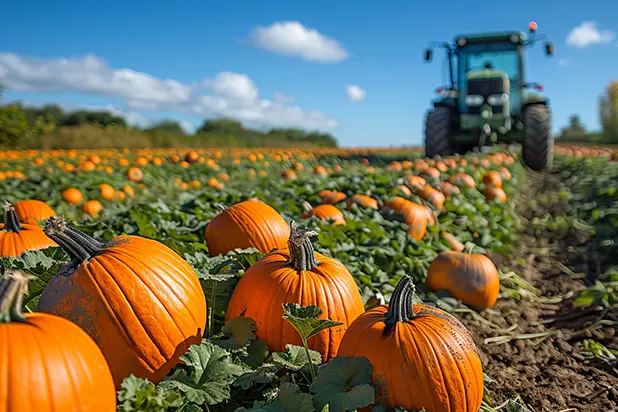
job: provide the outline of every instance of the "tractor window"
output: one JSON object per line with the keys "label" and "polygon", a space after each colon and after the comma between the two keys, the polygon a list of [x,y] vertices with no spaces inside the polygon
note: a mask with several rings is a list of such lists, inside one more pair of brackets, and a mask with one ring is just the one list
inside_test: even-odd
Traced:
{"label": "tractor window", "polygon": [[505,71],[512,83],[520,80],[519,57],[517,50],[506,50],[504,51],[477,52],[479,53],[470,52],[466,53],[466,73],[473,70],[481,70],[484,68],[488,68]]}

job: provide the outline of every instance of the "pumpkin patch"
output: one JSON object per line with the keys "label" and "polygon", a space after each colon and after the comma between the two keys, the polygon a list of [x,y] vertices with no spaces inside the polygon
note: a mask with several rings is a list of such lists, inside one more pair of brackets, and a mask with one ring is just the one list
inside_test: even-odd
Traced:
{"label": "pumpkin patch", "polygon": [[[0,193],[6,202],[0,236],[0,356],[0,411],[65,410],[94,403],[108,410],[175,412],[181,411],[383,410],[488,412],[502,410],[614,410],[612,359],[618,355],[615,340],[617,226],[613,212],[618,198],[618,162],[610,161],[613,150],[567,146],[558,149],[551,174],[528,174],[515,151],[495,151],[430,159],[411,148],[136,148],[0,152]],[[560,396],[538,398],[539,387]],[[549,376],[566,376],[564,383]]]}

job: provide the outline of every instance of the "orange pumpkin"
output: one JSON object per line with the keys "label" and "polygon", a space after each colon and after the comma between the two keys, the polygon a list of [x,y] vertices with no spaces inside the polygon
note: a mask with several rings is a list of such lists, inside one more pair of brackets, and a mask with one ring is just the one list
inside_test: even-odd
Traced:
{"label": "orange pumpkin", "polygon": [[455,186],[454,184],[445,181],[440,183],[440,187],[445,196],[450,197],[461,193],[461,191],[458,186]]}
{"label": "orange pumpkin", "polygon": [[14,203],[14,207],[18,218],[20,222],[29,224],[38,225],[37,221],[41,221],[51,216],[55,216],[56,215],[53,209],[43,201],[31,199],[29,200],[24,200]]}
{"label": "orange pumpkin", "polygon": [[315,207],[312,207],[308,202],[304,202],[303,205],[304,212],[301,217],[305,219],[309,218],[312,216],[314,216],[321,220],[326,221],[333,221],[333,225],[346,225],[345,217],[341,211],[332,205],[326,204],[322,204]]}
{"label": "orange pumpkin", "polygon": [[315,305],[324,311],[323,316],[344,324],[323,331],[308,340],[309,348],[320,352],[324,360],[336,356],[340,341],[348,325],[365,310],[354,278],[342,263],[314,251],[310,238],[318,233],[305,229],[296,228],[293,222],[288,248],[276,251],[266,256],[250,267],[241,278],[233,292],[226,311],[226,319],[230,320],[243,315],[256,321],[258,338],[265,341],[272,352],[286,351],[285,344],[302,345],[300,337],[293,327],[282,318],[284,303],[298,303],[304,306]]}
{"label": "orange pumpkin", "polygon": [[132,167],[127,170],[127,176],[130,181],[135,182],[141,182],[143,179],[143,173],[141,169],[137,167]]}
{"label": "orange pumpkin", "polygon": [[458,173],[454,175],[453,175],[449,178],[449,182],[454,184],[458,186],[464,186],[472,188],[476,188],[476,182],[472,176],[468,174],[464,173]]}
{"label": "orange pumpkin", "polygon": [[483,188],[483,194],[488,202],[494,201],[495,200],[499,202],[506,202],[507,198],[506,194],[503,189],[495,186],[490,185]]}
{"label": "orange pumpkin", "polygon": [[0,225],[0,256],[19,257],[25,250],[35,250],[44,249],[53,246],[57,246],[57,244],[45,235],[42,229],[36,224],[20,223],[14,207],[10,203],[6,202],[4,208],[4,223]]}
{"label": "orange pumpkin", "polygon": [[422,187],[426,185],[426,181],[423,177],[414,175],[410,175],[412,176],[408,176],[408,185],[413,188]]}
{"label": "orange pumpkin", "polygon": [[187,351],[190,345],[199,344],[206,325],[206,302],[198,277],[189,264],[171,249],[157,241],[136,236],[118,236],[106,245],[68,225],[61,217],[50,217],[46,222],[45,233],[65,250],[73,260],[52,278],[41,294],[38,306],[39,311],[64,317],[74,322],[90,335],[99,346],[109,365],[117,389],[125,377],[131,374],[157,383],[178,363],[179,357]]}
{"label": "orange pumpkin", "polygon": [[82,205],[82,212],[90,216],[94,217],[98,216],[100,212],[103,208],[103,205],[97,200],[89,200]]}
{"label": "orange pumpkin", "polygon": [[427,278],[427,285],[432,291],[447,290],[453,296],[467,305],[482,309],[488,308],[494,305],[498,297],[500,286],[498,271],[493,263],[487,256],[480,254],[475,254],[452,251],[447,251],[439,254],[429,267]]}
{"label": "orange pumpkin", "polygon": [[404,221],[409,227],[408,233],[416,240],[421,240],[426,233],[429,212],[426,207],[397,196],[384,204],[382,210],[394,213],[402,217]]}
{"label": "orange pumpkin", "polygon": [[459,252],[463,251],[465,248],[464,244],[459,241],[456,237],[451,234],[447,232],[442,232],[441,234],[443,239],[447,242],[452,250]]}
{"label": "orange pumpkin", "polygon": [[418,196],[434,205],[436,208],[441,209],[443,208],[446,199],[443,193],[434,188],[429,185],[426,185],[421,188],[416,190],[415,192]]}
{"label": "orange pumpkin", "polygon": [[373,209],[378,210],[378,204],[377,200],[369,196],[360,194],[355,194],[347,199],[346,204],[347,209],[350,210],[353,206],[354,203],[364,208],[369,208]]}
{"label": "orange pumpkin", "polygon": [[502,186],[502,177],[499,171],[491,170],[487,172],[486,172],[484,176],[483,177],[483,183],[488,186],[493,186],[499,188],[503,187]]}
{"label": "orange pumpkin", "polygon": [[443,310],[422,304],[413,304],[414,286],[410,278],[406,275],[397,285],[391,297],[390,303],[373,308],[362,314],[350,325],[341,342],[338,356],[366,357],[373,366],[373,380],[376,384],[376,401],[384,405],[388,410],[401,406],[408,410],[420,410],[424,408],[431,412],[478,411],[481,405],[484,389],[482,365],[472,338],[461,322]]}
{"label": "orange pumpkin", "polygon": [[98,185],[101,193],[101,197],[106,200],[114,200],[115,190],[111,185],[105,183],[105,184]]}
{"label": "orange pumpkin", "polygon": [[70,188],[63,190],[61,194],[62,196],[64,201],[71,204],[79,204],[83,200],[83,196],[82,194],[78,189],[74,188]]}
{"label": "orange pumpkin", "polygon": [[346,193],[335,191],[327,190],[323,190],[318,193],[318,197],[320,197],[322,204],[329,204],[334,205],[346,199],[347,197]]}
{"label": "orange pumpkin", "polygon": [[297,179],[297,175],[295,171],[291,169],[285,169],[281,174],[282,179],[287,180],[295,180]]}
{"label": "orange pumpkin", "polygon": [[22,272],[10,271],[0,277],[0,359],[1,371],[0,386],[0,410],[4,412],[27,412],[70,411],[77,409],[83,411],[116,411],[116,394],[111,373],[103,354],[92,339],[80,328],[64,318],[43,313],[22,313],[21,303],[31,277]]}
{"label": "orange pumpkin", "polygon": [[228,208],[223,207],[223,211],[209,222],[205,231],[205,238],[211,256],[223,254],[237,248],[256,248],[265,254],[276,248],[286,248],[290,232],[289,225],[276,210],[261,201],[252,199],[238,203]]}

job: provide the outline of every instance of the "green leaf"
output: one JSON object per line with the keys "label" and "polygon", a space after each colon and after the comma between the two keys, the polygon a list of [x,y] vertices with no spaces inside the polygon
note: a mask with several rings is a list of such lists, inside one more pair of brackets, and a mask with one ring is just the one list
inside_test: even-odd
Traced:
{"label": "green leaf", "polygon": [[342,322],[339,322],[328,319],[317,319],[323,312],[320,308],[314,305],[308,306],[302,306],[296,303],[287,303],[282,305],[284,312],[283,319],[287,320],[295,329],[299,334],[302,340],[306,342],[311,337],[326,329],[343,324]]}
{"label": "green leaf", "polygon": [[189,401],[202,405],[214,405],[230,398],[230,387],[234,380],[244,372],[243,368],[233,363],[227,351],[204,339],[201,344],[191,346],[188,352],[180,357],[186,367],[177,369],[174,375],[166,377],[160,386],[168,389],[181,391]]}
{"label": "green leaf", "polygon": [[177,408],[183,404],[182,396],[177,392],[170,392],[157,387],[146,379],[138,378],[131,374],[122,381],[121,388],[117,394],[118,411],[131,412],[135,411],[154,412],[166,412],[170,408]]}
{"label": "green leaf", "polygon": [[245,373],[241,375],[234,381],[233,385],[238,386],[245,390],[247,390],[256,384],[260,384],[269,383],[273,381],[276,373],[280,368],[274,364],[267,363],[262,365],[255,370]]}
{"label": "green leaf", "polygon": [[[307,358],[306,352],[304,347],[288,344],[286,344],[287,352],[276,352],[272,353],[272,362],[278,364],[287,369],[294,371],[300,370],[304,366],[310,362]],[[317,351],[309,350],[312,365],[313,364],[320,364],[322,360],[321,354]]]}
{"label": "green leaf", "polygon": [[330,412],[343,412],[349,410],[353,410],[373,404],[375,400],[375,390],[371,385],[372,381],[373,367],[367,358],[361,357],[337,356],[319,368],[317,377],[311,386],[311,392],[315,393],[314,402],[316,409],[320,410],[328,404]]}
{"label": "green leaf", "polygon": [[247,318],[243,315],[239,316],[226,322],[222,329],[223,339],[213,339],[213,342],[224,348],[231,349],[239,349],[244,347],[256,340],[257,325],[253,319]]}
{"label": "green leaf", "polygon": [[313,403],[313,397],[311,394],[303,393],[297,385],[289,382],[282,382],[279,393],[278,400],[287,412],[313,412],[315,409]]}

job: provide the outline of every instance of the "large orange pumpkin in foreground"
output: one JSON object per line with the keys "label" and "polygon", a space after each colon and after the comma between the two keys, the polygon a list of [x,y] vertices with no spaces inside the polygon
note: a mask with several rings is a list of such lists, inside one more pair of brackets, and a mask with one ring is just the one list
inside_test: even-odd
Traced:
{"label": "large orange pumpkin in foreground", "polygon": [[43,313],[32,313],[22,314],[21,304],[30,277],[22,272],[12,271],[0,276],[0,352],[0,412],[38,412],[69,411],[112,412],[116,410],[116,394],[111,373],[103,354],[92,339],[78,326],[63,318]]}
{"label": "large orange pumpkin in foreground", "polygon": [[36,224],[20,223],[17,216],[15,209],[10,203],[6,202],[4,206],[4,224],[0,224],[0,256],[19,257],[25,250],[35,250],[44,249],[53,246],[57,246],[57,244],[45,235],[42,229]]}
{"label": "large orange pumpkin in foreground", "polygon": [[427,278],[427,285],[432,291],[447,290],[453,296],[467,305],[482,309],[488,308],[494,305],[498,297],[500,288],[499,274],[493,262],[486,255],[452,251],[447,251],[439,254],[429,267]]}
{"label": "large orange pumpkin in foreground", "polygon": [[61,217],[52,217],[46,220],[45,233],[54,240],[69,254],[73,261],[61,269],[50,281],[39,298],[38,310],[67,318],[81,327],[97,342],[109,364],[117,388],[130,373],[157,383],[178,363],[178,358],[187,351],[190,345],[199,344],[206,324],[206,302],[198,277],[188,263],[172,250],[160,242],[136,236],[119,236],[106,245],[70,226]]}
{"label": "large orange pumpkin in foreground", "polygon": [[276,248],[280,249],[287,247],[287,243],[290,233],[289,225],[275,209],[257,199],[251,199],[236,204],[228,208],[224,208],[206,227],[205,238],[211,256],[226,253],[237,248],[256,248],[262,252],[267,253]]}
{"label": "large orange pumpkin in foreground", "polygon": [[256,321],[258,338],[265,341],[272,352],[286,351],[285,344],[302,345],[299,335],[291,325],[282,319],[284,303],[298,303],[304,306],[315,305],[324,311],[322,317],[344,323],[342,325],[323,331],[308,340],[309,348],[320,352],[324,360],[336,356],[340,341],[349,323],[364,311],[363,302],[354,279],[346,267],[340,262],[314,251],[309,237],[317,234],[316,232],[297,228],[293,222],[289,243],[289,249],[278,250],[264,257],[248,269],[240,279],[230,299],[226,313],[226,320],[234,319],[242,314]]}
{"label": "large orange pumpkin in foreground", "polygon": [[382,305],[371,309],[361,315],[350,325],[341,342],[338,356],[365,356],[373,366],[373,380],[376,387],[376,400],[390,409],[401,406],[409,410],[425,410],[433,412],[477,412],[480,408],[484,390],[482,366],[477,350],[469,333],[460,321],[448,313],[437,308],[421,304],[413,304],[414,286],[411,279],[405,275],[394,290],[389,305]]}
{"label": "large orange pumpkin in foreground", "polygon": [[29,224],[38,225],[37,221],[42,221],[49,217],[57,215],[52,208],[44,202],[39,200],[30,199],[16,202],[13,205],[20,222]]}

